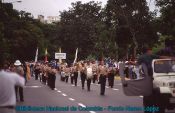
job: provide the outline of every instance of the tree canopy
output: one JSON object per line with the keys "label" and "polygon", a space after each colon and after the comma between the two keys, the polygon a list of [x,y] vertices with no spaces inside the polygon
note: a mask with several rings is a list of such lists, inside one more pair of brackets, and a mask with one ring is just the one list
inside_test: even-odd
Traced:
{"label": "tree canopy", "polygon": [[94,58],[99,59],[102,57],[110,57],[116,59],[127,58],[130,56],[135,56],[141,53],[142,47],[146,45],[154,48],[155,52],[164,46],[165,39],[170,39],[175,40],[175,23],[174,19],[175,13],[175,1],[171,0],[156,0],[156,4],[160,10],[160,16],[153,15],[153,12],[150,12],[146,0],[108,0],[107,4],[103,8],[101,3],[92,1],[85,3],[80,2],[80,1],[72,3],[70,8],[59,13],[61,18],[59,22],[50,24],[40,22],[39,20],[33,18],[32,14],[28,12],[14,10],[12,3],[3,3],[0,1],[0,56],[0,62],[7,60],[13,60],[19,59],[24,61],[27,60],[34,60],[36,49],[38,46],[39,50],[39,59],[43,59],[44,55],[44,51],[47,47],[49,55],[49,59],[54,59],[54,53],[59,51],[60,46],[63,52],[67,53],[67,59],[69,62],[73,62],[75,52],[76,48],[79,48],[78,59]]}

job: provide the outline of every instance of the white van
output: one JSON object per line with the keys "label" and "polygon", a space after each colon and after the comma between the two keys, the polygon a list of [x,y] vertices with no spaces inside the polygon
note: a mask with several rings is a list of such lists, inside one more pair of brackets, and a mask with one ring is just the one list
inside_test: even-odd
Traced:
{"label": "white van", "polygon": [[153,99],[155,105],[163,105],[163,108],[166,109],[174,109],[175,107],[175,60],[167,59],[154,59],[152,63],[153,75],[148,75],[148,73],[147,66],[144,64],[141,65],[139,71],[140,69],[139,73],[141,77],[134,79],[130,79],[132,80],[125,79],[125,75],[123,70],[125,69],[125,64],[123,63],[122,62],[119,66],[119,74],[120,74],[123,87],[123,91],[125,95],[130,96],[149,96],[153,95],[155,97],[154,100]]}

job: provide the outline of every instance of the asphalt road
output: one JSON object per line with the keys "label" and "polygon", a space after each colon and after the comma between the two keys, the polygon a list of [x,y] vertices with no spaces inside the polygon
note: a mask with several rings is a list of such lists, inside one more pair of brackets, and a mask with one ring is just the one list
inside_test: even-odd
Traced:
{"label": "asphalt road", "polygon": [[[115,80],[115,83],[114,88],[110,88],[106,86],[106,89],[105,96],[101,96],[100,93],[100,85],[96,83],[95,84],[91,84],[91,92],[87,91],[87,86],[83,91],[81,87],[81,82],[79,78],[78,83],[78,84],[79,85],[75,86],[70,83],[70,78],[68,83],[62,82],[59,77],[57,77],[56,82],[56,86],[55,90],[51,90],[47,85],[42,84],[39,80],[35,80],[32,78],[26,85],[24,89],[24,102],[18,102],[17,105],[17,109],[18,109],[17,113],[27,113],[25,112],[32,113],[58,113],[56,112],[63,113],[73,113],[71,112],[80,113],[132,113],[143,113],[142,109],[141,111],[140,109],[143,108],[142,100],[144,98],[140,96],[131,97],[133,96],[126,96],[123,94],[122,87],[120,80]],[[169,113],[175,113],[174,111],[170,111],[172,112],[166,112]],[[107,84],[105,84],[108,85],[108,81]],[[85,85],[86,87],[86,82]]]}

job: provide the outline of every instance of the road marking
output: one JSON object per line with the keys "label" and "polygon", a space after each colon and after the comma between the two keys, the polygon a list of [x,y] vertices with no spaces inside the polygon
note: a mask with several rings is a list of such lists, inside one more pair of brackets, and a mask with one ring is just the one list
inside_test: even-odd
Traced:
{"label": "road marking", "polygon": [[61,91],[59,89],[57,92],[61,93]]}
{"label": "road marking", "polygon": [[70,86],[74,86],[76,85],[72,85]]}
{"label": "road marking", "polygon": [[70,98],[69,99],[69,100],[74,101],[76,99]]}
{"label": "road marking", "polygon": [[109,88],[107,85],[106,88]]}
{"label": "road marking", "polygon": [[68,96],[67,95],[63,93],[62,95],[64,96]]}
{"label": "road marking", "polygon": [[117,90],[116,91],[120,89],[113,88],[113,90]]}
{"label": "road marking", "polygon": [[86,107],[84,104],[80,103],[78,103],[79,106]]}
{"label": "road marking", "polygon": [[25,86],[25,88],[40,88],[42,86]]}
{"label": "road marking", "polygon": [[59,90],[56,88],[54,88],[54,90]]}
{"label": "road marking", "polygon": [[138,96],[141,98],[143,98],[143,96]]}
{"label": "road marking", "polygon": [[88,111],[91,113],[97,113],[94,111]]}

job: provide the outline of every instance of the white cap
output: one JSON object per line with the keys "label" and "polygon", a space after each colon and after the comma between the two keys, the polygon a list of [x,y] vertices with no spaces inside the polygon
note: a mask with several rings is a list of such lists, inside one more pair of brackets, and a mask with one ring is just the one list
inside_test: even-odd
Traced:
{"label": "white cap", "polygon": [[20,64],[22,63],[18,60],[16,60],[14,64],[16,66],[22,65]]}

